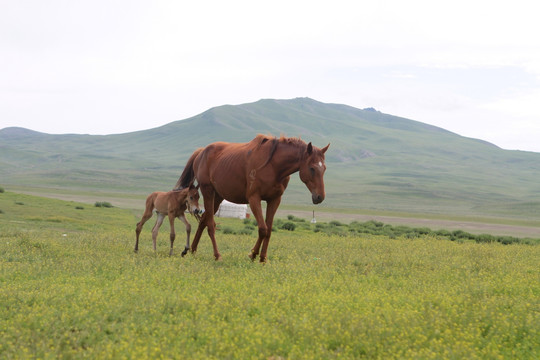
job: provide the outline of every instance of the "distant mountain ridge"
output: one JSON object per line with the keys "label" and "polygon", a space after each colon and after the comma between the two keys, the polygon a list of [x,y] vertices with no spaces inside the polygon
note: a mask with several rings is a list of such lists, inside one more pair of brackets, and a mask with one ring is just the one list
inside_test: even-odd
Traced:
{"label": "distant mountain ridge", "polygon": [[[535,216],[540,210],[540,153],[504,150],[482,140],[467,138],[438,127],[383,113],[370,108],[364,110],[340,104],[326,104],[305,97],[290,100],[263,99],[253,103],[215,107],[189,119],[176,121],[154,129],[114,135],[51,135],[20,128],[7,128],[0,130],[0,185],[37,186],[76,191],[80,189],[102,191],[141,193],[173,186],[187,159],[194,150],[215,141],[246,142],[259,133],[300,137],[320,147],[331,144],[327,157],[328,170],[326,176],[327,196],[325,206],[386,210],[493,214],[509,210],[521,216]],[[284,198],[285,203],[308,205],[306,190],[294,174]]]}

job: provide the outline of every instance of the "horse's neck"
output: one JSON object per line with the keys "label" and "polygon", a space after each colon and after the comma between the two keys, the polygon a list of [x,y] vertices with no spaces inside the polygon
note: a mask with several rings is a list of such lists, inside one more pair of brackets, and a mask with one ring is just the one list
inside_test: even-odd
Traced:
{"label": "horse's neck", "polygon": [[278,169],[282,169],[281,170],[278,177],[285,177],[299,171],[300,165],[302,159],[303,151],[299,146],[287,144],[285,145],[280,145],[273,159]]}

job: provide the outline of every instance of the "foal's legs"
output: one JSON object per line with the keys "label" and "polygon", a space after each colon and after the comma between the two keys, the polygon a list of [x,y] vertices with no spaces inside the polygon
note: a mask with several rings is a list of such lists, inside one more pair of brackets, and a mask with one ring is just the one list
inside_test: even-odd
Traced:
{"label": "foal's legs", "polygon": [[143,227],[146,221],[150,219],[152,216],[152,209],[148,210],[148,208],[147,208],[144,213],[140,222],[137,223],[136,228],[136,241],[134,251],[136,252],[138,251],[139,237]]}
{"label": "foal's legs", "polygon": [[153,248],[155,252],[156,250],[156,246],[158,233],[160,226],[161,226],[164,219],[165,215],[158,213],[157,219],[155,224],[152,230]]}
{"label": "foal's legs", "polygon": [[[183,258],[186,255],[190,248],[190,238],[191,226],[189,222],[187,220],[184,214],[181,215],[177,217],[185,224],[187,237],[186,242],[185,248],[183,252],[181,254]],[[172,249],[171,247],[171,251],[172,253]]]}
{"label": "foal's legs", "polygon": [[173,246],[175,238],[176,233],[175,235],[174,222],[175,218],[173,213],[169,213],[168,218],[169,216],[170,228],[170,251],[169,255],[172,256],[173,252]]}

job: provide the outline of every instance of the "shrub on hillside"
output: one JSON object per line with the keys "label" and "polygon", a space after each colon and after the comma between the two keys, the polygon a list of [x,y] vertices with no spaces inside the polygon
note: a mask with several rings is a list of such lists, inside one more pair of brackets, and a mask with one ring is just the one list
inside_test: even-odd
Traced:
{"label": "shrub on hillside", "polygon": [[253,229],[255,228],[251,227],[245,226],[247,227],[245,227],[239,231],[239,234],[242,235],[251,235],[253,233]]}
{"label": "shrub on hillside", "polygon": [[223,234],[236,234],[236,233],[233,228],[228,226],[224,226],[221,230]]}
{"label": "shrub on hillside", "polygon": [[452,232],[452,234],[455,238],[462,239],[466,239],[475,240],[476,238],[476,236],[462,230],[456,230]]}
{"label": "shrub on hillside", "polygon": [[475,241],[478,243],[491,243],[496,241],[495,237],[491,235],[487,234],[479,234],[481,235],[477,235]]}
{"label": "shrub on hillside", "polygon": [[285,222],[279,227],[282,229],[290,231],[294,231],[296,229],[296,225],[292,222]]}
{"label": "shrub on hillside", "polygon": [[113,207],[111,203],[107,202],[96,202],[95,205],[95,207],[100,207],[111,208]]}
{"label": "shrub on hillside", "polygon": [[436,235],[444,237],[452,238],[452,233],[450,231],[443,229],[439,230],[438,229],[435,233]]}
{"label": "shrub on hillside", "polygon": [[509,236],[501,236],[497,238],[497,241],[502,244],[507,245],[516,243],[520,243],[522,241],[518,238],[517,238]]}
{"label": "shrub on hillside", "polygon": [[297,217],[293,215],[288,215],[287,218],[288,220],[296,222],[305,222],[306,220],[302,218]]}

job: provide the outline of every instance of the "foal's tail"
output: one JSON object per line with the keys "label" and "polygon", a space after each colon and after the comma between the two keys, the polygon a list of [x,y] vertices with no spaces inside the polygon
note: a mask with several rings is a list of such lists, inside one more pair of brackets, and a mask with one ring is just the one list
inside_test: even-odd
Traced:
{"label": "foal's tail", "polygon": [[194,162],[198,155],[202,152],[204,148],[199,148],[194,152],[188,160],[184,169],[181,175],[174,188],[175,191],[181,189],[186,188],[193,184],[194,180],[194,170],[193,168]]}
{"label": "foal's tail", "polygon": [[145,212],[144,214],[150,217],[152,216],[152,212],[154,208],[156,197],[157,199],[158,192],[154,192],[147,196],[146,203]]}

